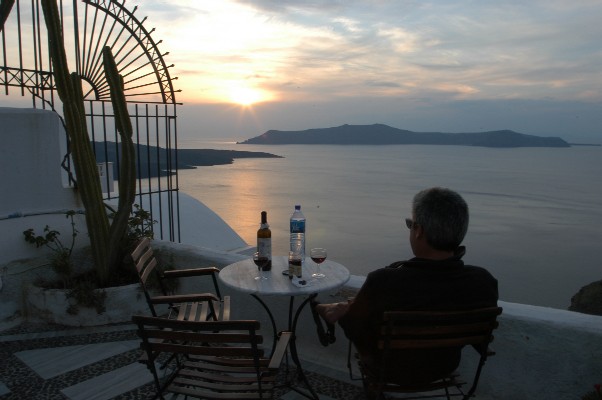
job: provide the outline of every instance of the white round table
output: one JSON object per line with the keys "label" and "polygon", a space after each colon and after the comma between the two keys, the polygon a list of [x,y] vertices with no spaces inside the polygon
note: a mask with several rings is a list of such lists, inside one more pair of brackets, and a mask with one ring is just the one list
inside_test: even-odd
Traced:
{"label": "white round table", "polygon": [[[290,296],[288,322],[288,330],[292,333],[289,345],[291,356],[297,367],[298,376],[308,389],[309,393],[304,392],[288,383],[291,388],[307,398],[318,400],[318,396],[309,383],[304,373],[297,353],[295,332],[298,318],[302,310],[318,293],[336,289],[343,286],[350,279],[350,274],[345,266],[327,259],[321,266],[321,272],[325,274],[325,277],[317,279],[311,277],[318,267],[308,256],[305,260],[302,270],[301,281],[306,281],[304,285],[297,283],[296,285],[288,276],[288,256],[277,256],[272,258],[272,267],[270,272],[264,274],[268,276],[268,280],[257,280],[253,279],[258,275],[258,269],[251,258],[231,264],[220,270],[219,277],[220,281],[226,286],[251,295],[261,304],[266,311],[270,319],[274,335],[274,346],[276,342],[277,334],[276,322],[272,313],[267,305],[259,296]],[[295,296],[307,296],[295,311],[294,304]],[[281,272],[286,271],[286,276]]]}
{"label": "white round table", "polygon": [[303,266],[301,279],[307,281],[306,285],[294,285],[287,275],[283,275],[281,271],[288,271],[288,258],[284,256],[277,256],[272,258],[272,270],[265,274],[270,277],[266,280],[257,281],[253,279],[258,275],[258,268],[250,258],[231,264],[220,270],[219,277],[223,284],[233,289],[247,293],[265,296],[278,295],[294,296],[317,293],[336,289],[344,285],[350,279],[350,274],[345,266],[327,259],[321,266],[321,271],[325,274],[325,278],[315,279],[310,276],[316,271],[316,265],[308,256]]}

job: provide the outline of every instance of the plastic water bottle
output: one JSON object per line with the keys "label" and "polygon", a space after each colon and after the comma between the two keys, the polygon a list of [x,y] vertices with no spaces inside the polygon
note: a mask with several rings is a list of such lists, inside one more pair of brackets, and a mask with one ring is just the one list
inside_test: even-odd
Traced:
{"label": "plastic water bottle", "polygon": [[306,221],[305,217],[301,211],[301,205],[295,205],[295,210],[291,216],[290,221],[290,251],[294,252],[301,255],[302,262],[306,261],[305,260],[305,239]]}

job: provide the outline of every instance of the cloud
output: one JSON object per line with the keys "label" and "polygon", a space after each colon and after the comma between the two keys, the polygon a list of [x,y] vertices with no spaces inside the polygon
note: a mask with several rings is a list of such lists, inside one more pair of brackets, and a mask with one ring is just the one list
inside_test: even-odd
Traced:
{"label": "cloud", "polygon": [[[207,86],[209,81],[218,86],[220,80],[246,80],[274,91],[276,100],[293,97],[299,100],[331,99],[372,93],[387,96],[451,91],[473,99],[522,98],[528,99],[553,98],[591,99],[595,92],[591,88],[592,82],[600,82],[598,68],[602,61],[598,41],[602,29],[595,16],[602,6],[594,2],[574,4],[541,1],[496,3],[459,1],[447,3],[427,1],[220,1],[218,5],[180,0],[175,2],[143,2],[155,12],[154,18],[163,18],[159,11],[164,6],[170,8],[165,18],[188,22],[193,25],[172,26],[172,37],[167,38],[177,69],[181,68],[188,87]],[[195,101],[195,92],[185,93],[184,99]],[[198,68],[197,83],[192,83],[194,68]],[[400,90],[375,91],[384,87]]]}
{"label": "cloud", "polygon": [[[602,101],[602,26],[599,22],[602,6],[600,0],[544,0],[491,2],[462,0],[447,2],[431,0],[225,0],[206,2],[190,0],[128,0],[127,7],[139,6],[136,16],[140,19],[147,15],[146,28],[157,27],[153,36],[161,51],[169,51],[165,61],[176,66],[169,72],[180,78],[173,84],[183,92],[177,96],[179,101],[206,105],[226,102],[232,89],[264,91],[266,99],[280,104],[263,104],[260,109],[278,111],[285,119],[287,106],[296,108],[289,115],[302,115],[303,110],[313,116],[317,106],[326,111],[324,121],[350,123],[362,116],[370,119],[369,109],[375,117],[371,122],[386,122],[410,109],[408,119],[422,118],[425,127],[433,124],[432,119],[456,112],[458,122],[463,111],[474,112],[475,104],[488,104],[481,111],[495,122],[498,114],[527,122],[529,109],[513,114],[506,112],[518,104],[531,107],[532,127],[540,131],[546,120],[555,120],[555,126],[565,126],[559,120],[563,116],[573,124],[578,113],[578,125],[587,135],[597,130],[596,125],[586,127],[585,122],[594,123],[587,105],[599,106]],[[362,105],[363,100],[380,106],[375,108]],[[567,112],[550,104],[566,104]],[[555,113],[546,119],[543,109]]]}

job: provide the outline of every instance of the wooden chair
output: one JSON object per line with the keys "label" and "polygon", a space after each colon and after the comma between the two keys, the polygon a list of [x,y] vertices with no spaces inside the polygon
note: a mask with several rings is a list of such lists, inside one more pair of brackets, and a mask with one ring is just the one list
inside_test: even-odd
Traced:
{"label": "wooden chair", "polygon": [[[230,320],[230,296],[222,297],[219,288],[217,280],[219,269],[214,267],[168,270],[161,272],[158,267],[158,262],[154,255],[148,238],[143,238],[132,252],[131,256],[139,276],[139,280],[152,315],[157,317],[160,313],[156,306],[167,305],[169,312],[167,317],[171,319],[195,321],[215,320]],[[169,294],[167,280],[171,279],[197,277],[210,275],[215,293],[189,294]],[[162,295],[154,295],[151,283],[157,284]]]}
{"label": "wooden chair", "polygon": [[[138,334],[142,340],[141,347],[146,353],[148,361],[146,364],[153,375],[157,391],[156,398],[164,399],[164,395],[170,393],[176,398],[222,399],[273,399],[273,391],[276,377],[291,336],[291,332],[281,332],[275,349],[270,359],[264,358],[264,350],[258,346],[262,343],[262,336],[257,333],[260,327],[259,321],[249,320],[215,321],[201,322],[172,320],[153,317],[133,316],[133,320],[138,326]],[[154,362],[160,357],[173,359],[174,371],[162,380],[159,376]]]}
{"label": "wooden chair", "polygon": [[[368,398],[384,398],[384,393],[415,393],[403,399],[432,398],[436,397],[447,398],[462,396],[463,399],[469,399],[474,393],[487,357],[494,354],[488,347],[493,338],[492,332],[498,326],[497,317],[503,311],[499,306],[465,311],[397,311],[385,312],[377,344],[380,360],[378,373],[370,373],[359,357],[359,363],[365,390]],[[478,352],[479,359],[470,388],[465,394],[462,387],[465,383],[456,372],[430,383],[421,385],[404,385],[387,381],[385,374],[391,361],[395,357],[398,350],[422,350],[454,348],[462,348],[469,344]],[[445,394],[433,394],[434,390]],[[415,395],[423,392],[432,392],[422,395]]]}

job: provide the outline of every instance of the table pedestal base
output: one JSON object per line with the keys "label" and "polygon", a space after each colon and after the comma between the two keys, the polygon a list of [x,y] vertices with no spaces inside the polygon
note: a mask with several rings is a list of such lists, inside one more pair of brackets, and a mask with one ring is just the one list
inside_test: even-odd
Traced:
{"label": "table pedestal base", "polygon": [[[287,364],[286,373],[287,375],[285,385],[303,396],[310,399],[319,400],[319,397],[311,386],[302,368],[298,355],[296,344],[296,330],[297,322],[301,312],[306,305],[317,296],[317,292],[309,295],[295,310],[294,305],[294,296],[290,296],[289,304],[288,329],[292,334],[289,343],[289,350],[291,358],[296,367],[296,372],[298,380],[307,388],[307,391],[303,390],[291,381],[289,381],[289,369]],[[273,345],[274,347],[276,343],[278,333],[275,320],[273,315],[269,308],[259,296],[251,294],[263,307],[269,316],[273,331],[274,338]],[[272,352],[275,350],[272,346]],[[288,356],[286,361],[288,364]]]}

